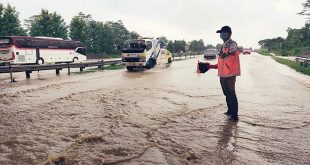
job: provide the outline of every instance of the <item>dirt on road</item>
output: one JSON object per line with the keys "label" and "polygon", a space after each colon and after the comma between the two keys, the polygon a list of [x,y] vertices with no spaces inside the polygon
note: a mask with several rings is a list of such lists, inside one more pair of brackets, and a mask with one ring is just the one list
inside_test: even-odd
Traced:
{"label": "dirt on road", "polygon": [[231,123],[223,113],[226,111],[225,99],[222,93],[219,80],[214,69],[204,74],[195,73],[197,58],[184,61],[175,62],[170,68],[159,68],[143,72],[134,72],[130,73],[124,70],[89,73],[69,76],[65,75],[57,76],[42,73],[36,78],[29,80],[22,80],[21,74],[17,83],[9,83],[6,75],[0,75],[0,146],[0,164],[162,164],[306,164],[310,162],[310,77],[296,72],[278,63],[267,57],[255,54],[241,57],[242,76],[237,78],[236,89],[239,102],[239,123]]}

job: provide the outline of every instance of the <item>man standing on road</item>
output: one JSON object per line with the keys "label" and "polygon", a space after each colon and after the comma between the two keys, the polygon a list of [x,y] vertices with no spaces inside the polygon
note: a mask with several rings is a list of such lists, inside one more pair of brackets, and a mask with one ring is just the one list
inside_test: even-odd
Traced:
{"label": "man standing on road", "polygon": [[220,81],[223,92],[226,97],[226,101],[228,109],[224,114],[225,114],[230,117],[230,121],[235,122],[239,121],[238,120],[238,102],[237,97],[235,92],[235,88],[236,76],[240,76],[241,71],[240,70],[239,52],[237,47],[237,43],[231,39],[232,31],[230,27],[228,26],[224,26],[219,30],[215,33],[220,33],[221,38],[224,42],[222,47],[220,53],[219,52],[218,64],[214,65],[210,65],[209,63],[199,63],[199,70],[205,70],[201,72],[206,72],[209,68],[218,69],[218,76],[220,77]]}

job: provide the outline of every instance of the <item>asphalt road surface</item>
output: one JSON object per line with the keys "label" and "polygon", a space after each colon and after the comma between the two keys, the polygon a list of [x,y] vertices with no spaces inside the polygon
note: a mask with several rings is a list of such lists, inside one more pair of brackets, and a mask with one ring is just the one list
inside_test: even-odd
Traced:
{"label": "asphalt road surface", "polygon": [[158,68],[143,72],[134,72],[130,73],[124,70],[96,72],[68,76],[63,74],[59,76],[41,73],[30,80],[20,80],[16,83],[9,83],[6,79],[7,75],[1,75],[0,92],[0,164],[149,164],[309,164],[310,157],[310,77],[298,73],[281,64],[276,63],[269,57],[254,54],[241,57],[242,76],[237,78],[236,89],[239,102],[239,123],[231,123],[223,113],[226,111],[225,99],[222,93],[216,70],[212,70],[204,74],[195,74],[197,59],[174,62],[170,68]]}

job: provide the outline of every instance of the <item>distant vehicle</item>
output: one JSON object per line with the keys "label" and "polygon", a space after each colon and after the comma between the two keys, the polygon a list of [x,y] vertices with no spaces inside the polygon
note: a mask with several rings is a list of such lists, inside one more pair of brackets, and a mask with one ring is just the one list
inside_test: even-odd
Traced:
{"label": "distant vehicle", "polygon": [[125,65],[128,71],[133,71],[134,69],[141,68],[150,69],[156,67],[154,66],[164,65],[169,66],[172,62],[172,55],[167,49],[163,48],[163,46],[161,42],[160,42],[158,38],[155,39],[151,38],[138,38],[140,39],[135,39],[127,41],[126,41],[122,47],[122,64]]}
{"label": "distant vehicle", "polygon": [[52,63],[71,62],[82,61],[86,60],[86,48],[82,43],[78,41],[64,40],[59,38],[43,37],[38,37],[16,36],[10,36],[6,37],[0,37],[0,64],[4,64],[8,63],[13,64],[37,64]]}
{"label": "distant vehicle", "polygon": [[207,49],[205,53],[204,54],[204,58],[207,59],[216,59],[218,53],[216,49]]}
{"label": "distant vehicle", "polygon": [[244,48],[243,51],[244,56],[246,54],[251,54],[251,49]]}
{"label": "distant vehicle", "polygon": [[239,45],[238,50],[241,54],[243,52],[243,48],[244,47],[240,46]]}
{"label": "distant vehicle", "polygon": [[298,63],[299,61],[301,65],[305,65],[306,66],[310,65],[310,51],[308,51],[302,54],[298,55],[297,56],[295,59]]}

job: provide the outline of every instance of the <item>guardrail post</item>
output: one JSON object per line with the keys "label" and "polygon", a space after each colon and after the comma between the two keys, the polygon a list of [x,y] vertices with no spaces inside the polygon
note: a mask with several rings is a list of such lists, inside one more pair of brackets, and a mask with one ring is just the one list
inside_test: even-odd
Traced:
{"label": "guardrail post", "polygon": [[68,73],[69,76],[71,74],[70,69],[70,63],[67,63]]}
{"label": "guardrail post", "polygon": [[59,75],[60,74],[60,70],[62,69],[56,69],[56,75]]}
{"label": "guardrail post", "polygon": [[105,61],[101,60],[101,65],[102,63],[101,69],[104,70],[104,62]]}
{"label": "guardrail post", "polygon": [[13,78],[12,69],[11,65],[9,64],[10,77],[11,81],[11,82],[15,82]]}
{"label": "guardrail post", "polygon": [[28,80],[31,76],[29,75],[33,72],[31,71],[25,71],[26,77]]}
{"label": "guardrail post", "polygon": [[80,67],[80,72],[82,72],[84,68],[85,67]]}

